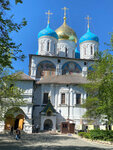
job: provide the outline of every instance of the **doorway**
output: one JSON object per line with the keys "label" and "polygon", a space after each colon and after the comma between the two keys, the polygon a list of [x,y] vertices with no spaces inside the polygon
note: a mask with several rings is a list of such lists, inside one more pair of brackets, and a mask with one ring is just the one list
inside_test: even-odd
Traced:
{"label": "doorway", "polygon": [[14,108],[10,109],[6,112],[5,117],[5,130],[10,130],[11,127],[15,128],[14,129],[15,131],[18,127],[21,131],[23,129],[24,119],[25,119],[25,115],[22,109],[18,108]]}
{"label": "doorway", "polygon": [[23,129],[24,119],[24,115],[23,114],[19,114],[16,118],[15,120],[15,124],[14,129],[16,130],[18,127],[21,131]]}
{"label": "doorway", "polygon": [[44,130],[51,130],[53,128],[53,124],[51,120],[50,119],[46,119],[48,120],[45,120],[44,125]]}
{"label": "doorway", "polygon": [[14,130],[16,130],[18,128],[19,120],[20,119],[16,119],[15,122],[14,126]]}

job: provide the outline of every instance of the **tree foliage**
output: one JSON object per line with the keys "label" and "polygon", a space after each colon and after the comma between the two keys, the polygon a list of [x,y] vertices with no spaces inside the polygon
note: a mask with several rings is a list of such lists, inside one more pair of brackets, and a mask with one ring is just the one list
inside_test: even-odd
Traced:
{"label": "tree foliage", "polygon": [[84,85],[84,87],[88,94],[88,98],[86,99],[84,104],[83,105],[87,110],[85,116],[86,117],[88,118],[101,119],[101,123],[103,121],[107,126],[112,124],[113,122],[113,55],[109,52],[111,51],[105,50],[107,51],[102,52],[99,54],[98,55],[98,60],[95,60],[94,64],[92,66],[93,70],[89,71],[87,77],[90,82],[88,84]]}
{"label": "tree foliage", "polygon": [[8,75],[7,71],[3,73],[2,72],[0,79],[0,119],[1,121],[4,117],[4,115],[9,108],[14,107],[18,107],[25,104],[25,100],[23,100],[23,95],[24,91],[22,89],[18,88],[17,83],[18,79],[20,79],[21,73],[11,74],[13,75]]}
{"label": "tree foliage", "polygon": [[[11,10],[10,5],[10,1],[8,0],[1,0],[0,3],[0,70],[3,70],[4,67],[8,67],[12,68],[12,59],[16,60],[18,59],[23,60],[25,56],[22,54],[22,50],[20,48],[21,44],[17,45],[16,44],[13,40],[10,35],[10,33],[14,31],[17,32],[24,26],[26,25],[26,22],[24,17],[22,21],[20,24],[14,22],[13,19],[14,15],[11,15],[10,17],[6,14]],[[16,4],[20,2],[21,3],[23,2],[20,0],[16,0],[15,2]]]}
{"label": "tree foliage", "polygon": [[[14,22],[14,18],[13,20],[14,15],[13,15],[9,17],[8,12],[10,12],[11,9],[10,4],[10,0],[0,0],[0,120],[4,118],[4,115],[8,108],[19,106],[25,103],[24,99],[23,101],[23,96],[22,96],[24,91],[18,88],[16,82],[18,79],[19,74],[15,75],[8,75],[12,73],[10,73],[6,71],[7,69],[5,68],[13,68],[12,65],[12,60],[16,60],[15,61],[19,59],[23,61],[25,56],[22,54],[22,50],[20,48],[21,44],[17,45],[13,40],[11,37],[11,34],[13,31],[18,32],[22,27],[26,25],[26,22],[24,18],[20,24]],[[22,3],[22,0],[15,0],[15,4]]]}

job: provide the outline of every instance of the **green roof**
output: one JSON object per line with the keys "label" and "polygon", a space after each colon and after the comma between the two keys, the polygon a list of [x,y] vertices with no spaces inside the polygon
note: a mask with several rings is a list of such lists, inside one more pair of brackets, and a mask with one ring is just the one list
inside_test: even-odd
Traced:
{"label": "green roof", "polygon": [[50,101],[50,99],[47,104],[41,112],[47,113],[49,109],[50,111],[51,109],[52,113],[56,113],[56,111]]}

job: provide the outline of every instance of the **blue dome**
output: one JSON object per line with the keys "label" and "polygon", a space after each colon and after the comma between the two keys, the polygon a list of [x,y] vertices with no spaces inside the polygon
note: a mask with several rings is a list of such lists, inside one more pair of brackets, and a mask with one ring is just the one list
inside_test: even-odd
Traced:
{"label": "blue dome", "polygon": [[58,36],[56,32],[50,28],[49,24],[48,23],[47,27],[39,32],[38,37],[39,38],[43,36],[50,36],[55,38],[58,39]]}
{"label": "blue dome", "polygon": [[75,52],[75,58],[81,59],[80,58],[80,51],[76,49]]}
{"label": "blue dome", "polygon": [[91,32],[90,31],[88,27],[87,33],[86,33],[80,38],[79,43],[81,43],[85,41],[90,41],[88,40],[93,41],[99,42],[99,38],[94,34]]}

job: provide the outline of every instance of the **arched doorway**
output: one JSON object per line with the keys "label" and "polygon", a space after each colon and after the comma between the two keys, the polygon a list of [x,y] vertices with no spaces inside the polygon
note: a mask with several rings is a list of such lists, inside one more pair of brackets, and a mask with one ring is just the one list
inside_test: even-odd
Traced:
{"label": "arched doorway", "polygon": [[25,115],[22,109],[16,107],[16,108],[9,109],[6,113],[5,118],[5,130],[8,130],[13,126],[14,129],[16,130],[18,127],[21,131],[23,128],[23,127]]}
{"label": "arched doorway", "polygon": [[45,120],[44,125],[44,130],[51,130],[53,128],[53,124],[51,120],[50,119],[46,119],[48,120]]}

